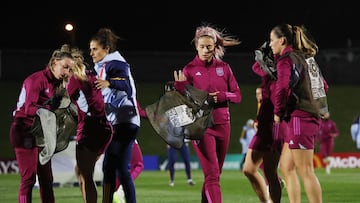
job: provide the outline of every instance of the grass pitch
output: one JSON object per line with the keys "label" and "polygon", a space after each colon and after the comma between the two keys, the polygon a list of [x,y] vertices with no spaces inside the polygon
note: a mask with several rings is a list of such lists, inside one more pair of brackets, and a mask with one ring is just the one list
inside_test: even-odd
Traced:
{"label": "grass pitch", "polygon": [[[178,170],[176,173],[174,188],[169,186],[169,177],[167,171],[143,171],[141,175],[135,181],[137,197],[137,202],[142,203],[199,203],[203,176],[200,170],[193,170],[193,180],[197,183],[193,186],[188,186],[186,179],[184,170]],[[332,169],[331,174],[327,175],[323,169],[316,169],[316,173],[322,186],[324,203],[355,203],[360,202],[360,167],[353,169]],[[255,203],[259,202],[247,179],[240,171],[230,170],[224,170],[221,179],[221,184],[223,199],[223,203]],[[14,203],[17,202],[17,195],[20,178],[18,174],[0,174],[0,202]],[[54,188],[57,203],[78,203],[82,202],[81,193],[79,187],[68,186]],[[33,202],[40,202],[39,193],[38,189],[33,189]],[[287,196],[286,189],[283,189],[282,202],[289,203]],[[302,190],[302,203],[308,203],[303,187]],[[99,202],[101,202],[102,192],[101,186],[98,186]]]}

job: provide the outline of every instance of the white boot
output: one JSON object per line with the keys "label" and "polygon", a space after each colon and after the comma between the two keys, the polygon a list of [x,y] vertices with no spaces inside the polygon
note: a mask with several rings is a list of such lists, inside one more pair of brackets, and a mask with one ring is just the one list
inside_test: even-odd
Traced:
{"label": "white boot", "polygon": [[330,174],[331,172],[331,168],[330,164],[327,164],[326,167],[326,174]]}
{"label": "white boot", "polygon": [[122,185],[120,185],[117,191],[114,192],[113,199],[113,203],[126,203],[125,198],[124,192],[122,188]]}
{"label": "white boot", "polygon": [[330,174],[331,173],[331,169],[330,160],[327,156],[326,158],[323,159],[325,160],[323,160],[326,165],[325,167],[326,173],[326,174]]}

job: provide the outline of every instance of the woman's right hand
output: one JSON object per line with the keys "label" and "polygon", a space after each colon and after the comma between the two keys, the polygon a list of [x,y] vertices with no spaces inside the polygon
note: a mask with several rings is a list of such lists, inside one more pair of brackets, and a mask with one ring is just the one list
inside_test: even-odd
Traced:
{"label": "woman's right hand", "polygon": [[182,71],[183,70],[181,70],[176,71],[175,69],[174,74],[174,80],[177,81],[181,82],[182,81],[186,81],[186,78]]}

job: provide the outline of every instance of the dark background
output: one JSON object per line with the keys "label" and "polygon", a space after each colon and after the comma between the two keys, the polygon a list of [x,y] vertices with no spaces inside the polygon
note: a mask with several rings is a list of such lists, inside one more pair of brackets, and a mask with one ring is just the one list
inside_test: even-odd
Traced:
{"label": "dark background", "polygon": [[[124,39],[119,42],[119,49],[131,66],[137,85],[138,99],[143,107],[157,100],[162,93],[164,81],[172,80],[172,71],[183,67],[195,54],[195,49],[191,43],[196,27],[203,22],[211,23],[238,37],[243,42],[239,46],[229,47],[224,59],[230,64],[239,83],[244,100],[238,105],[231,105],[232,129],[229,153],[239,153],[241,147],[238,141],[242,127],[248,118],[253,118],[256,107],[254,91],[260,80],[251,70],[254,59],[253,51],[269,38],[270,29],[278,24],[285,23],[296,25],[305,25],[315,38],[320,48],[317,60],[329,84],[328,100],[332,117],[337,122],[340,133],[335,145],[335,152],[355,151],[355,145],[351,138],[349,128],[354,116],[360,114],[360,76],[360,32],[358,27],[360,16],[359,7],[344,1],[334,0],[317,2],[313,1],[269,1],[244,0],[238,1],[172,1],[161,3],[150,1],[80,1],[49,1],[45,2],[25,1],[1,1],[0,6],[0,90],[3,94],[0,107],[0,158],[14,157],[8,137],[8,132],[12,117],[12,111],[16,103],[23,79],[31,73],[44,68],[53,50],[65,43],[73,43],[82,49],[87,50],[90,37],[101,27],[109,27]],[[139,139],[144,154],[166,154],[165,145],[156,134],[148,122],[143,121]],[[69,22],[75,24],[75,30],[72,34],[65,31],[64,26]],[[86,50],[84,57],[89,56]]]}
{"label": "dark background", "polygon": [[153,1],[131,1],[50,1],[42,2],[28,1],[24,2],[14,1],[2,1],[0,8],[1,35],[0,40],[0,49],[53,49],[64,43],[71,42],[71,34],[64,30],[64,26],[68,21],[75,25],[72,42],[81,48],[87,50],[90,37],[101,27],[110,27],[123,39],[120,43],[119,49],[130,51],[185,51],[194,50],[191,42],[196,27],[203,22],[211,23],[233,35],[237,36],[243,43],[239,46],[231,48],[234,52],[244,52],[251,51],[268,39],[271,28],[277,24],[288,23],[295,25],[305,25],[314,36],[321,49],[340,48],[347,47],[351,39],[351,46],[358,46],[360,42],[360,32],[358,27],[360,16],[356,2],[350,3],[346,1],[335,0],[325,1],[286,1],[282,0],[274,1],[246,1],[168,1],[164,3]]}

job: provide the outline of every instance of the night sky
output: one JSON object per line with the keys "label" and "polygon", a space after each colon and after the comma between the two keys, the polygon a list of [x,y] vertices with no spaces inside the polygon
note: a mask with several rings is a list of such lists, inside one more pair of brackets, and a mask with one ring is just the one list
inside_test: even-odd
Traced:
{"label": "night sky", "polygon": [[191,1],[187,3],[183,1],[166,1],[169,3],[159,3],[152,1],[130,1],[126,3],[119,1],[111,3],[107,1],[89,1],[85,4],[72,1],[47,1],[50,3],[38,3],[31,1],[24,3],[16,1],[2,2],[0,8],[1,33],[0,40],[0,49],[54,49],[65,43],[70,43],[70,34],[64,30],[64,25],[68,22],[72,22],[75,26],[75,39],[73,43],[83,49],[87,50],[90,37],[101,27],[108,27],[114,30],[122,39],[117,47],[121,50],[136,51],[185,51],[194,50],[191,42],[196,27],[204,21],[215,25],[241,40],[243,44],[230,48],[234,52],[242,52],[251,51],[268,39],[271,28],[278,24],[285,23],[296,25],[305,25],[315,38],[320,49],[345,48],[350,38],[353,46],[360,46],[360,34],[359,27],[360,12],[358,7],[345,1],[320,1],[324,3],[313,3],[316,1],[295,1],[289,0],[267,1],[238,1],[201,1],[203,3],[193,3],[198,1]]}

